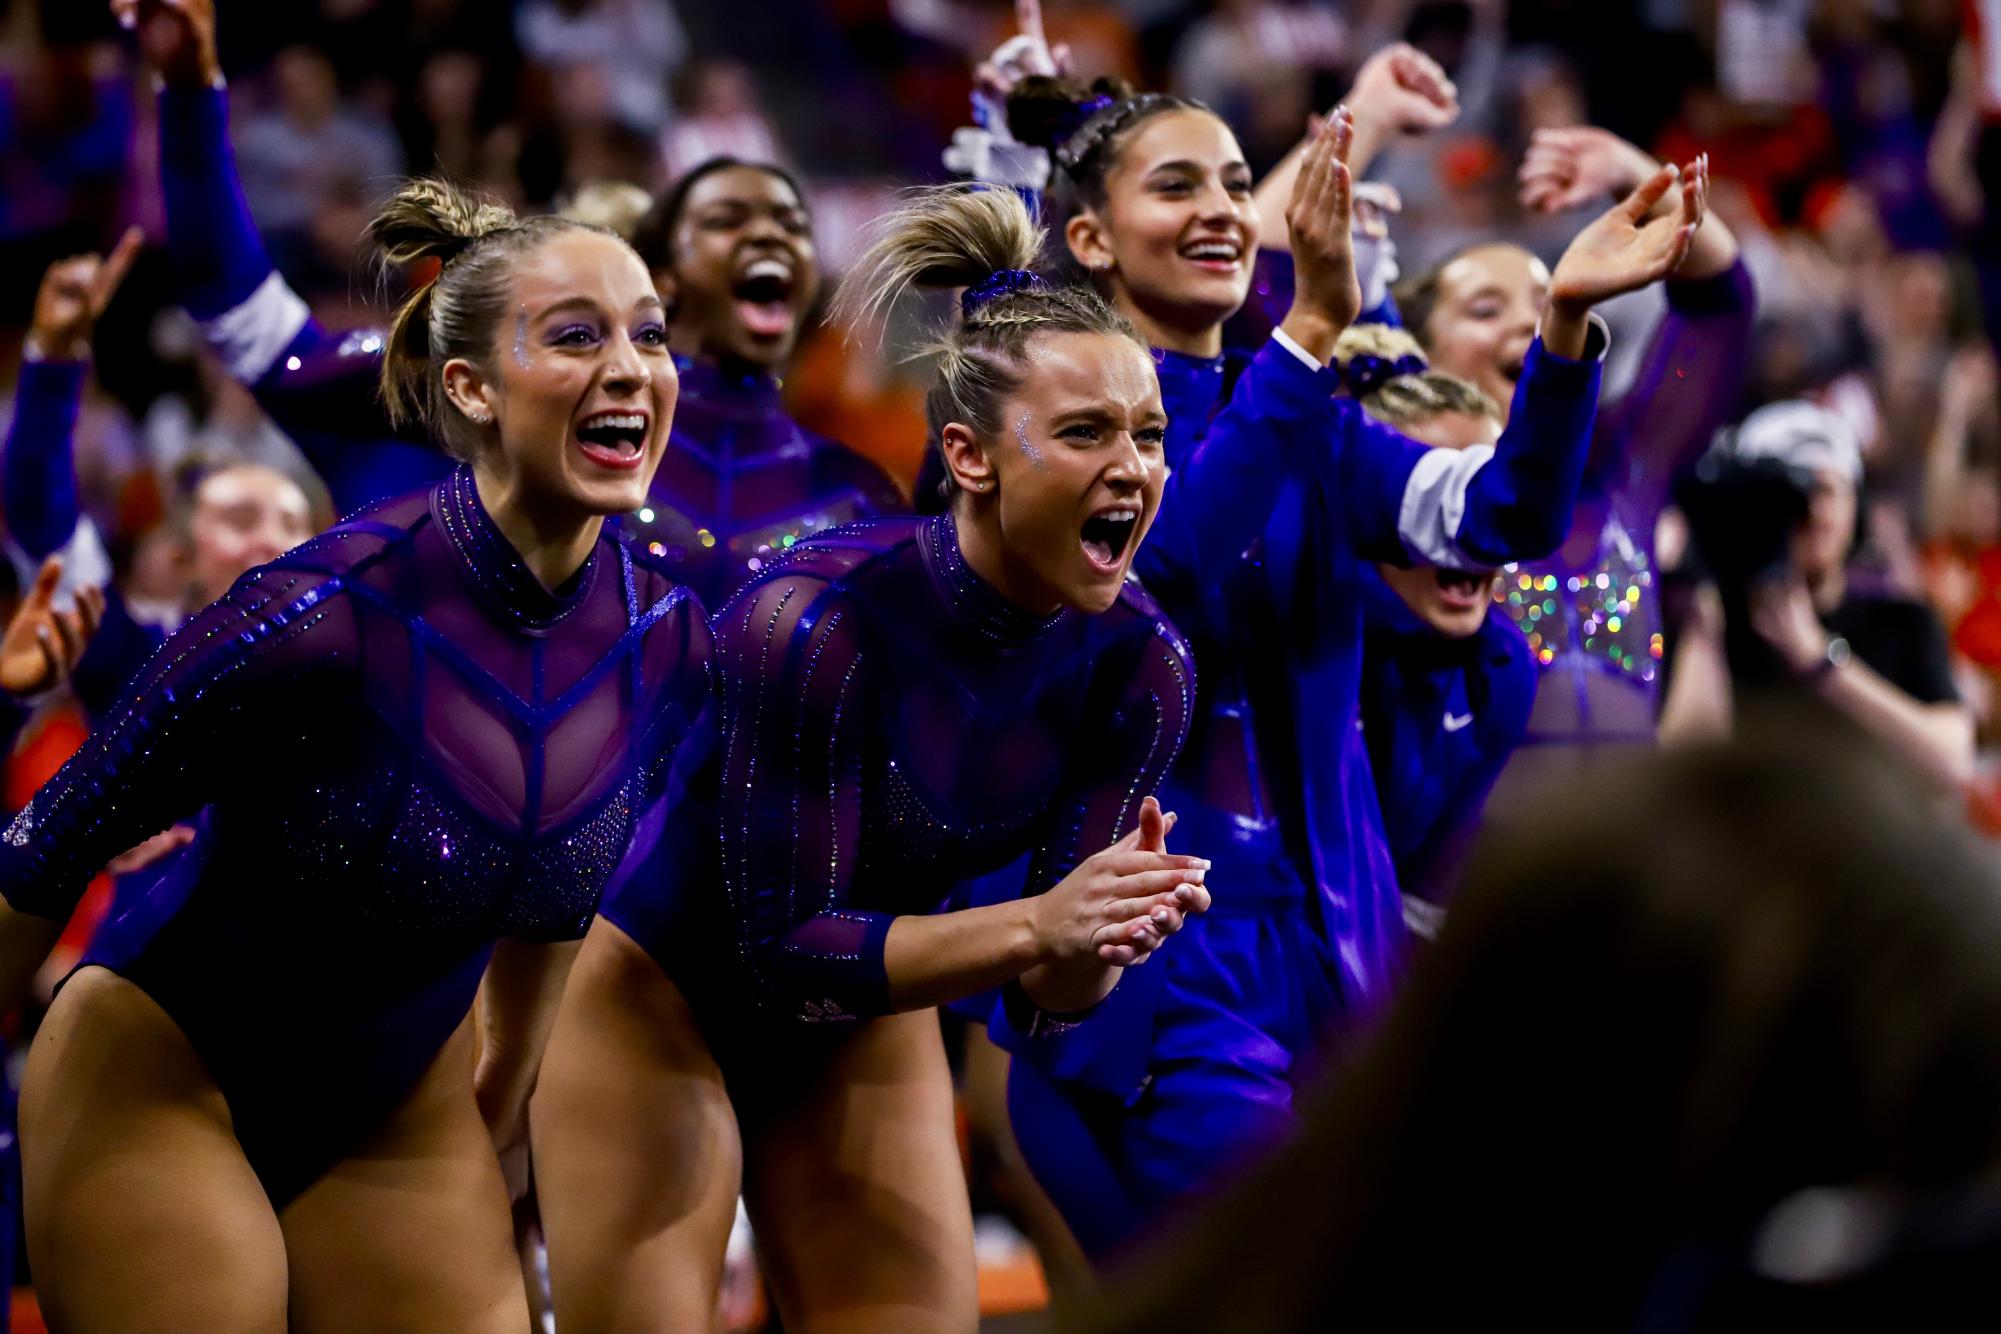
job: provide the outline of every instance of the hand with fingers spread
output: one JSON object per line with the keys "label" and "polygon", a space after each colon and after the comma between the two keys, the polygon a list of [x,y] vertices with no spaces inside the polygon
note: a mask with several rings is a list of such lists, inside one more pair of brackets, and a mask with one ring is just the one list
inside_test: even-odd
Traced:
{"label": "hand with fingers spread", "polygon": [[1527,208],[1548,214],[1625,198],[1658,172],[1660,164],[1638,147],[1605,130],[1587,126],[1536,129],[1518,174],[1520,202]]}
{"label": "hand with fingers spread", "polygon": [[140,50],[170,86],[182,88],[206,87],[220,82],[222,76],[217,51],[214,0],[111,0],[111,13],[123,29],[137,32]]}
{"label": "hand with fingers spread", "polygon": [[57,610],[54,603],[63,568],[60,557],[52,556],[44,561],[22,602],[0,639],[0,689],[19,699],[33,698],[56,688],[69,679],[102,620],[104,600],[100,589],[88,587],[77,590],[74,610]]}
{"label": "hand with fingers spread", "polygon": [[1355,119],[1357,145],[1354,162],[1365,166],[1380,149],[1399,136],[1427,133],[1453,125],[1460,113],[1456,86],[1437,62],[1409,44],[1399,42],[1374,53],[1361,67],[1344,102]]}
{"label": "hand with fingers spread", "polygon": [[[1553,272],[1543,331],[1544,342],[1561,356],[1581,357],[1586,340],[1584,321],[1595,304],[1664,279],[1680,266],[1706,213],[1708,180],[1707,159],[1697,159],[1685,172],[1671,165],[1663,167],[1573,239]],[[1659,207],[1679,185],[1675,207],[1664,210]]]}
{"label": "hand with fingers spread", "polygon": [[92,253],[59,260],[46,269],[35,301],[29,337],[33,355],[62,360],[82,360],[88,357],[93,330],[130,268],[145,238],[139,227],[128,228],[108,258]]}
{"label": "hand with fingers spread", "polygon": [[1103,997],[1116,980],[1116,969],[1141,964],[1170,936],[1181,929],[1188,915],[1206,911],[1210,901],[1204,882],[1209,863],[1200,858],[1166,853],[1165,838],[1173,823],[1152,797],[1147,797],[1137,827],[1112,846],[1088,858],[1059,883],[1034,901],[1031,928],[1043,963],[1022,978],[1024,988],[1042,1008],[1057,1012],[1082,1010]]}
{"label": "hand with fingers spread", "polygon": [[1286,216],[1295,268],[1295,293],[1292,307],[1281,326],[1288,336],[1324,363],[1332,356],[1335,342],[1361,309],[1361,291],[1356,272],[1351,231],[1354,189],[1347,159],[1354,140],[1354,121],[1346,107],[1340,107],[1322,124],[1301,165]]}

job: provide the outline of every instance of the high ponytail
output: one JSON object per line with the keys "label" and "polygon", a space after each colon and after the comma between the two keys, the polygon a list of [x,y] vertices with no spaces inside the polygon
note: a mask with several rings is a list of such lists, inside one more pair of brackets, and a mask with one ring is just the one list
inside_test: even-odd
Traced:
{"label": "high ponytail", "polygon": [[973,186],[943,186],[911,192],[903,207],[881,219],[865,234],[865,248],[843,283],[835,303],[837,318],[848,324],[872,319],[901,299],[911,286],[930,288],[974,288],[996,273],[1030,271],[1041,251],[1046,234],[1034,224],[1021,200],[1011,191]]}
{"label": "high ponytail", "polygon": [[507,297],[511,260],[561,231],[574,229],[616,235],[605,228],[555,217],[518,218],[503,204],[471,193],[439,177],[407,180],[369,224],[368,235],[383,263],[400,265],[436,259],[440,268],[399,306],[387,339],[379,386],[390,423],[421,422],[455,457],[468,458],[479,449],[482,433],[446,398],[440,370],[447,361],[462,358],[484,366],[492,349]]}
{"label": "high ponytail", "polygon": [[1031,338],[1043,333],[1084,333],[1124,337],[1143,349],[1147,346],[1135,327],[1090,288],[1052,282],[1032,269],[1045,238],[1013,191],[956,184],[913,191],[901,208],[877,221],[867,233],[865,249],[844,280],[834,303],[835,319],[854,328],[882,314],[912,288],[964,289],[955,323],[921,354],[936,357],[937,375],[925,399],[930,444],[936,448],[947,423],[965,424],[984,440],[998,437],[1001,402],[1019,387]]}

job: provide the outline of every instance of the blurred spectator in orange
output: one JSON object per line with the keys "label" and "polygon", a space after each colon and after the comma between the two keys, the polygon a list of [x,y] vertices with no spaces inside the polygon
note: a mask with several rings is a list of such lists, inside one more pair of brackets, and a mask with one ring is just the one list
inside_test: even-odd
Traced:
{"label": "blurred spectator in orange", "polygon": [[806,334],[784,387],[787,405],[802,427],[831,439],[853,442],[850,447],[882,468],[908,500],[928,446],[922,385],[903,373],[876,337],[853,337],[843,327],[821,323]]}

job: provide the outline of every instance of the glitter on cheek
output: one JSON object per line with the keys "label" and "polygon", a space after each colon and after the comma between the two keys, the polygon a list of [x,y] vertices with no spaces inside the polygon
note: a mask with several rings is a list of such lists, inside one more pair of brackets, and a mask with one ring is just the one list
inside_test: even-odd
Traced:
{"label": "glitter on cheek", "polygon": [[527,349],[527,339],[528,321],[525,306],[518,309],[513,349],[515,362],[523,371],[531,367]]}
{"label": "glitter on cheek", "polygon": [[1046,465],[1046,459],[1042,452],[1029,440],[1027,427],[1031,419],[1031,414],[1025,411],[1016,421],[1014,430],[1021,452],[1035,470],[1042,470]]}

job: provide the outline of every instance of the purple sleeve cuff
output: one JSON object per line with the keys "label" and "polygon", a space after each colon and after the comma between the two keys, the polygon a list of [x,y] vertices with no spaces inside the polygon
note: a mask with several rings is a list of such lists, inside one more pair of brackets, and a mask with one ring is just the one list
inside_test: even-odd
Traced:
{"label": "purple sleeve cuff", "polygon": [[885,960],[886,938],[895,915],[832,908],[805,922],[774,943],[775,955],[765,973],[779,984],[794,1018],[807,1023],[845,1022],[887,1014],[891,1010]]}
{"label": "purple sleeve cuff", "polygon": [[167,222],[168,249],[185,306],[198,319],[207,320],[226,313],[249,298],[274,270],[245,200],[229,134],[229,112],[226,92],[218,87],[195,89],[164,88],[159,95],[161,167]]}
{"label": "purple sleeve cuff", "polygon": [[1021,1036],[1029,1039],[1058,1036],[1075,1031],[1102,1007],[1102,1001],[1079,1011],[1060,1013],[1043,1009],[1035,1003],[1018,979],[1006,983],[1001,991],[1001,1006],[1008,1024]]}
{"label": "purple sleeve cuff", "polygon": [[74,440],[85,369],[81,362],[29,361],[22,364],[13,415],[0,464],[0,502],[15,540],[30,557],[40,560],[68,542],[81,517],[74,460]]}
{"label": "purple sleeve cuff", "polygon": [[1692,315],[1723,314],[1754,307],[1756,299],[1755,286],[1749,271],[1740,256],[1726,271],[1709,277],[1668,282],[1664,288],[1671,311]]}

